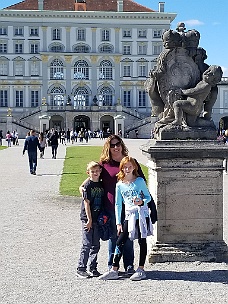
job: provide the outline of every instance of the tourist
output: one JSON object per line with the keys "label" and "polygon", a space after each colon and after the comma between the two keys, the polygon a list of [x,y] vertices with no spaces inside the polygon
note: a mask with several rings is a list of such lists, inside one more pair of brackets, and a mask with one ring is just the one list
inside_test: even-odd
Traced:
{"label": "tourist", "polygon": [[[50,136],[50,138],[49,139],[51,144],[52,150],[52,159],[56,159],[58,146],[58,138],[59,136],[57,130]],[[62,134],[61,137],[63,134],[62,132]]]}
{"label": "tourist", "polygon": [[100,174],[102,170],[100,164],[96,162],[92,161],[87,166],[87,172],[89,176],[88,182],[84,185],[83,198],[81,208],[81,212],[80,216],[82,223],[82,244],[77,270],[77,276],[81,278],[97,277],[101,275],[100,274],[97,269],[97,257],[100,247],[100,238],[99,229],[97,221],[99,215],[103,207],[104,190],[102,184],[100,180]]}
{"label": "tourist", "polygon": [[[99,279],[106,280],[118,279],[119,277],[118,271],[119,267],[119,263],[123,253],[123,246],[130,237],[131,240],[138,239],[139,247],[140,247],[139,264],[138,268],[134,274],[129,278],[134,281],[138,281],[146,278],[146,274],[144,268],[147,252],[147,244],[146,240],[147,236],[152,235],[153,228],[149,213],[148,203],[150,202],[151,198],[149,191],[143,178],[138,175],[138,167],[134,159],[129,156],[125,156],[120,163],[120,171],[117,175],[118,181],[116,185],[115,212],[118,237],[114,255],[114,261],[111,270],[103,274]],[[122,213],[123,205],[124,203],[125,219],[122,225]]]}
{"label": "tourist", "polygon": [[35,130],[31,130],[30,132],[30,136],[28,136],[25,140],[23,151],[23,156],[25,152],[27,149],[28,154],[29,162],[30,173],[33,175],[36,175],[37,161],[37,147],[41,152],[40,145],[38,138],[37,138]]}
{"label": "tourist", "polygon": [[9,130],[8,132],[7,130],[6,137],[5,136],[7,143],[8,147],[11,147],[11,139],[12,137]]}
{"label": "tourist", "polygon": [[39,135],[40,151],[40,158],[44,159],[42,158],[44,158],[44,154],[45,148],[47,145],[46,139],[43,132],[42,131]]}
{"label": "tourist", "polygon": [[[128,150],[122,139],[117,135],[110,135],[106,140],[104,144],[100,158],[100,163],[102,167],[101,177],[103,184],[105,196],[104,197],[104,205],[105,209],[110,215],[111,219],[110,228],[112,232],[112,235],[109,240],[109,246],[108,267],[111,268],[113,263],[113,259],[115,247],[116,246],[117,234],[115,216],[115,191],[117,180],[116,174],[119,172],[119,168],[120,162],[124,157],[128,155]],[[134,273],[134,257],[133,242],[129,238],[124,246],[123,253],[123,261],[124,267],[126,272],[130,275]],[[137,162],[139,175],[145,179],[141,168]],[[80,192],[83,193],[83,186],[87,180],[82,183],[80,187]]]}

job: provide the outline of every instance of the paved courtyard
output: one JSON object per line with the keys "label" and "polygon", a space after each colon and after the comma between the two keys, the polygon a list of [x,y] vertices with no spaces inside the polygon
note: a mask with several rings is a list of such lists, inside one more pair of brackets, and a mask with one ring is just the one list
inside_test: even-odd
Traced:
{"label": "paved courtyard", "polygon": [[[0,304],[35,304],[112,303],[176,303],[192,304],[197,303],[203,304],[216,303],[220,304],[228,303],[228,265],[224,263],[168,263],[151,265],[147,263],[146,267],[148,279],[140,282],[133,282],[128,279],[123,279],[116,281],[100,281],[96,278],[85,280],[79,279],[75,276],[81,241],[81,227],[79,219],[80,199],[68,199],[59,195],[59,185],[67,146],[59,145],[57,160],[51,159],[51,147],[46,148],[45,159],[38,160],[37,176],[29,175],[28,160],[27,155],[22,156],[22,139],[19,146],[0,151],[0,279]],[[125,139],[131,155],[137,158],[139,162],[146,164],[147,160],[138,147],[148,141]],[[224,175],[224,238],[228,243],[228,175]],[[107,242],[102,242],[99,258],[99,270],[102,272],[106,270],[107,258]],[[98,139],[92,139],[88,145],[103,145],[103,141]],[[137,264],[138,245],[136,241],[135,246]]]}

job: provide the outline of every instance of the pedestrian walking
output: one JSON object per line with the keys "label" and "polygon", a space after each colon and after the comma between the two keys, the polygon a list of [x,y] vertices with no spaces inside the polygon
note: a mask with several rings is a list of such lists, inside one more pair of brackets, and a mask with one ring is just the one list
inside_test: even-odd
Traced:
{"label": "pedestrian walking", "polygon": [[59,138],[58,134],[57,129],[51,136],[49,140],[50,140],[51,145],[52,149],[52,159],[56,159],[58,146],[58,136]]}
{"label": "pedestrian walking", "polygon": [[28,153],[29,163],[30,174],[36,175],[37,161],[37,150],[38,148],[41,152],[40,144],[38,138],[37,138],[35,130],[31,130],[30,132],[30,136],[28,136],[25,140],[23,151],[23,154],[24,156],[26,149]]}

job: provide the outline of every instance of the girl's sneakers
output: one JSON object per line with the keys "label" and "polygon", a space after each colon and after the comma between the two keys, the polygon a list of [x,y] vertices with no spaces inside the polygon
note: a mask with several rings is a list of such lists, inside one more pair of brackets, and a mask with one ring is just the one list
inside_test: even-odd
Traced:
{"label": "girl's sneakers", "polygon": [[136,271],[130,278],[132,281],[138,281],[144,279],[146,279],[146,274],[144,270],[140,268],[139,267]]}

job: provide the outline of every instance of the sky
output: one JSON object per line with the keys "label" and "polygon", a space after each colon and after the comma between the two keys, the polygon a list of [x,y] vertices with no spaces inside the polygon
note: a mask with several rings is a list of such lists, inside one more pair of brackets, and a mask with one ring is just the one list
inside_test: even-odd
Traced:
{"label": "sky", "polygon": [[[170,13],[176,13],[177,15],[171,25],[171,29],[175,30],[178,22],[184,22],[187,30],[195,29],[200,32],[200,37],[201,35],[199,46],[204,48],[206,50],[208,58],[205,62],[210,65],[220,65],[223,70],[223,76],[228,76],[228,60],[227,56],[228,44],[227,34],[228,24],[228,0],[164,0],[165,4],[165,12]],[[158,10],[158,6],[159,0],[135,0],[135,2],[148,7],[154,10]],[[0,9],[20,2],[16,0],[0,0]]]}

